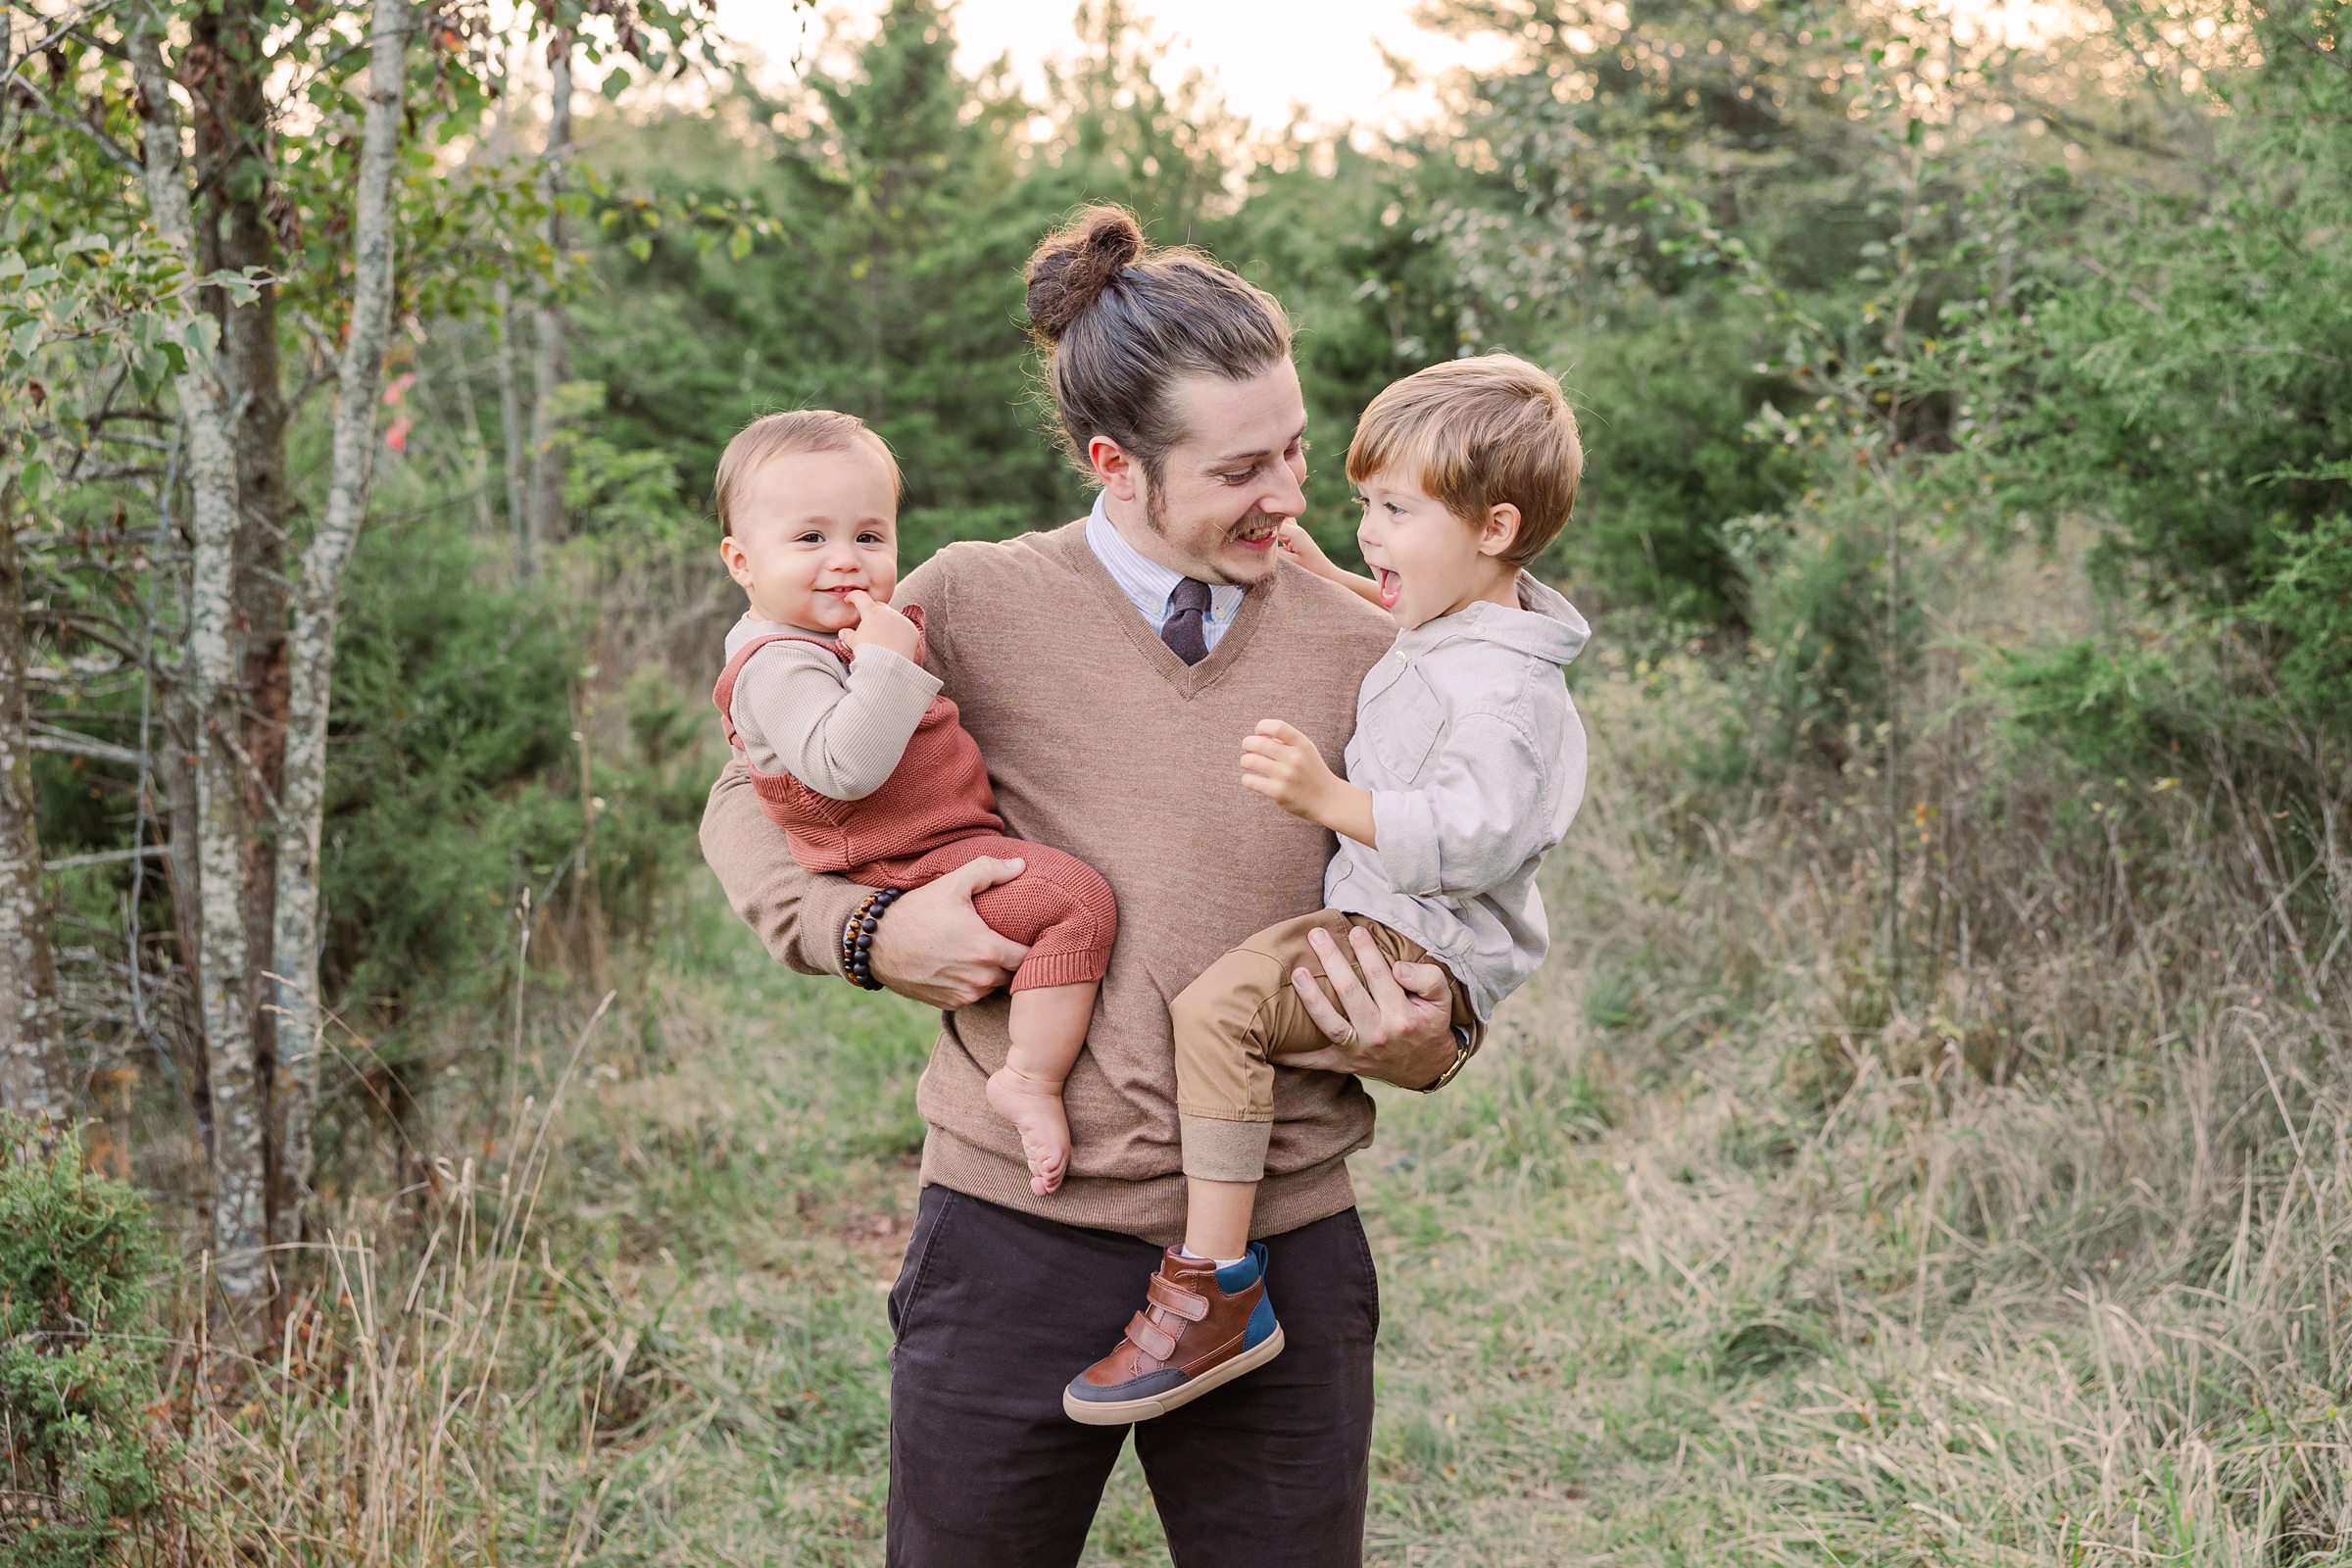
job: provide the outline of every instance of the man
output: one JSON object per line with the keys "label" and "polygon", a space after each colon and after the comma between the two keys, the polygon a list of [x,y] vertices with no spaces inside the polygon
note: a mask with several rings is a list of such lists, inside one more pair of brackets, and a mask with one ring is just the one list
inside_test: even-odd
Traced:
{"label": "man", "polygon": [[[1130,215],[1099,207],[1047,240],[1029,266],[1029,307],[1072,451],[1101,488],[1089,519],[1005,542],[954,544],[906,579],[896,601],[924,607],[931,664],[982,751],[1008,832],[1066,850],[1104,873],[1118,899],[1120,931],[1084,1052],[1063,1089],[1074,1151],[1060,1191],[1035,1196],[1014,1131],[988,1109],[983,1085],[1006,1052],[1004,981],[1025,954],[973,913],[972,893],[1019,874],[1019,861],[984,859],[896,900],[873,930],[864,965],[878,982],[947,1013],[916,1102],[928,1125],[916,1226],[890,1305],[894,1330],[888,1561],[916,1568],[1074,1563],[1125,1432],[1066,1418],[1062,1388],[1129,1321],[1139,1287],[1180,1233],[1184,1208],[1167,1003],[1238,939],[1319,906],[1331,836],[1239,786],[1241,741],[1262,717],[1286,718],[1332,758],[1345,752],[1361,678],[1394,640],[1394,624],[1374,607],[1284,561],[1274,531],[1302,509],[1304,409],[1279,305],[1195,252],[1148,252]],[[1136,1430],[1138,1449],[1178,1563],[1357,1564],[1366,1495],[1377,1289],[1345,1160],[1370,1139],[1374,1114],[1355,1073],[1421,1090],[1447,1081],[1477,1042],[1451,1028],[1443,970],[1385,961],[1361,933],[1352,956],[1322,942],[1323,972],[1300,980],[1299,997],[1333,1044],[1284,1064],[1276,1085],[1276,1125],[1254,1214],[1289,1348],[1253,1374]],[[845,927],[869,890],[798,868],[735,762],[712,788],[703,844],[735,907],[782,960],[806,972],[842,973]]]}

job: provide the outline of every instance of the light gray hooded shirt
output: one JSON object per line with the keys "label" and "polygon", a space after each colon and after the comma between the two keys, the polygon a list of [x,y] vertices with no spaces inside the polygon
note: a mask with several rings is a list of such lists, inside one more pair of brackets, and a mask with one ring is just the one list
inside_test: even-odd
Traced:
{"label": "light gray hooded shirt", "polygon": [[1582,801],[1587,742],[1561,673],[1590,638],[1587,622],[1562,595],[1523,572],[1518,579],[1519,610],[1484,602],[1405,631],[1365,676],[1358,696],[1356,728],[1345,756],[1347,778],[1372,794],[1376,849],[1343,836],[1325,876],[1326,906],[1376,919],[1420,943],[1462,983],[1481,1021],[1533,972],[1546,952],[1549,933],[1535,876],[1543,855],[1562,838]]}

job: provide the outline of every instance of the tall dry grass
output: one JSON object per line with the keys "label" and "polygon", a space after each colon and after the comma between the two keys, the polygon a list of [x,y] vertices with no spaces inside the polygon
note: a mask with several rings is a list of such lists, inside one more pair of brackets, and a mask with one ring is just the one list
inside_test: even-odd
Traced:
{"label": "tall dry grass", "polygon": [[[1479,1528],[1465,1509],[1411,1542],[1410,1561],[2311,1563],[2352,1561],[2352,1344],[2344,1247],[2352,1232],[2352,884],[2340,804],[2265,800],[2245,776],[2085,781],[2002,735],[1989,651],[2068,626],[2072,567],[1951,551],[1927,601],[1948,607],[1918,681],[1902,817],[1890,823],[1867,736],[1849,765],[1710,784],[1690,764],[1740,719],[1744,691],[1690,655],[1616,668],[1579,688],[1594,743],[1594,797],[1548,883],[1559,956],[1506,1016],[1500,1069],[1461,1100],[1409,1108],[1413,1169],[1392,1177],[1374,1206],[1413,1217],[1432,1197],[1472,1211],[1499,1200],[1538,1222],[1457,1221],[1468,1234],[1417,1248],[1414,1223],[1392,1222],[1391,1239],[1441,1273],[1469,1248],[1482,1261],[1447,1276],[1456,1344],[1429,1343],[1403,1384],[1462,1429],[1474,1413],[1448,1385],[1480,1389],[1489,1425],[1538,1432],[1516,1489],[1551,1511],[1550,1552],[1446,1544]],[[1497,1355],[1544,1367],[1560,1405],[1516,1410],[1512,1383],[1478,1375]],[[1501,1267],[1565,1316],[1550,1322],[1479,1274]],[[1888,953],[1886,889],[1901,889],[1901,981]],[[1396,1450],[1399,1476],[1436,1480],[1407,1441]],[[1442,1291],[1413,1297],[1413,1310],[1447,1311]],[[1422,1448],[1460,1460],[1442,1429]]]}
{"label": "tall dry grass", "polygon": [[[552,1376],[597,1390],[601,1380],[550,1361],[539,1320],[564,1280],[538,1220],[568,1100],[577,1090],[583,1060],[614,998],[608,993],[573,1033],[541,1096],[510,1082],[489,1115],[459,1116],[451,1129],[486,1127],[485,1156],[427,1154],[425,1179],[371,1203],[346,1203],[322,1219],[322,1240],[280,1250],[274,1264],[294,1285],[272,1345],[235,1345],[217,1338],[207,1274],[200,1263],[182,1313],[174,1375],[176,1530],[158,1555],[192,1564],[330,1563],[369,1568],[507,1560],[518,1544],[532,1561],[584,1561],[575,1544],[594,1533],[593,1500],[516,1519],[516,1502],[547,1459],[535,1441],[545,1417],[529,1407]],[[520,964],[507,1055],[517,1062],[541,1043],[525,1034]]]}

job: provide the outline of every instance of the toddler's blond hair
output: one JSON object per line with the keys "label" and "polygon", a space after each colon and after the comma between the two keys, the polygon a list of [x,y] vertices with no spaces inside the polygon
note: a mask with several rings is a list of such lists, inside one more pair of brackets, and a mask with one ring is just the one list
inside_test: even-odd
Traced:
{"label": "toddler's blond hair", "polygon": [[732,533],[736,499],[747,476],[765,461],[778,456],[854,450],[863,443],[880,456],[892,475],[895,497],[903,497],[903,478],[894,455],[886,442],[855,416],[826,410],[801,410],[764,416],[752,421],[729,442],[718,463],[714,484],[714,505],[724,532]]}
{"label": "toddler's blond hair", "polygon": [[1559,532],[1570,516],[1581,476],[1582,451],[1575,416],[1556,379],[1536,366],[1506,353],[1436,364],[1389,385],[1366,408],[1349,444],[1346,472],[1358,485],[1383,472],[1411,479],[1457,517],[1480,524],[1494,506],[1512,504],[1521,517],[1511,546],[1497,558],[1502,564],[1525,568]]}

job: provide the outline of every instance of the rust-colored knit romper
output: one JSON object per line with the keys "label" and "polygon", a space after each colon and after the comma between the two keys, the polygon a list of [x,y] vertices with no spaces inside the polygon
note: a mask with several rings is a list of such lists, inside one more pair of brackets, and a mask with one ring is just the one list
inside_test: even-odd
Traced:
{"label": "rust-colored knit romper", "polygon": [[[974,908],[997,933],[1031,949],[1009,983],[1011,992],[1102,979],[1116,931],[1116,906],[1108,885],[1095,869],[1056,847],[1005,837],[978,746],[961,724],[956,704],[943,695],[933,698],[894,770],[877,790],[857,801],[842,801],[820,794],[788,773],[749,769],[764,813],[784,830],[794,858],[808,871],[841,874],[869,887],[917,888],[980,857],[1021,858],[1026,865],[1020,876],[975,895]],[[849,664],[851,652],[838,642],[777,634],[749,640],[727,662],[712,692],[729,744],[743,752],[731,713],[735,683],[750,658],[771,642],[798,641],[823,646]],[[920,607],[904,612],[921,627]]]}

